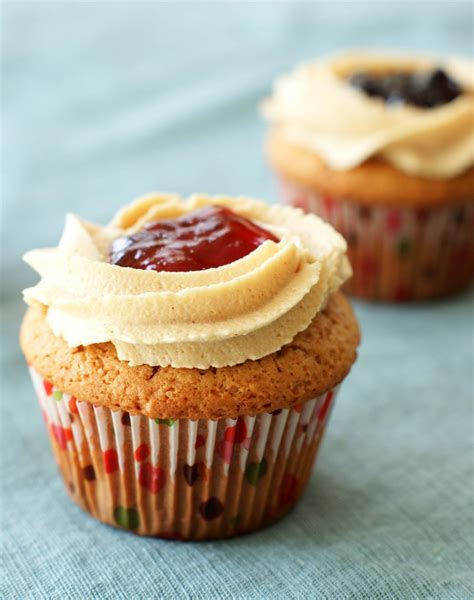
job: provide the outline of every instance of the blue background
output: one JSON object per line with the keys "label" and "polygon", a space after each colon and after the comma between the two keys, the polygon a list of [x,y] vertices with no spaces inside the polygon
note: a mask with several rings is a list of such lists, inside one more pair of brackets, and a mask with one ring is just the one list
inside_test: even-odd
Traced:
{"label": "blue background", "polygon": [[276,190],[262,154],[263,124],[255,112],[258,101],[269,91],[273,77],[299,61],[346,47],[383,47],[472,54],[472,6],[469,2],[416,2],[239,3],[3,3],[2,102],[3,111],[2,258],[2,345],[1,488],[2,598],[337,598],[473,598],[473,315],[472,292],[441,302],[399,307],[355,303],[364,333],[360,356],[338,400],[316,472],[302,502],[287,519],[265,531],[226,542],[189,544],[140,538],[105,527],[86,516],[68,500],[59,479],[16,339],[24,308],[19,291],[36,280],[19,258],[26,249],[57,243],[66,211],[104,223],[120,205],[149,190],[248,194],[276,201]]}

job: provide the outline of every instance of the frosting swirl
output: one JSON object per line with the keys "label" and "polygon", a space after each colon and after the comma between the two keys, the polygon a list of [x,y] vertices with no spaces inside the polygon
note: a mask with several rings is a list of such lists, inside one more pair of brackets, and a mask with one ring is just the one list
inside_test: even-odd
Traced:
{"label": "frosting swirl", "polygon": [[[128,361],[131,366],[142,365],[200,368],[231,366],[249,359],[255,360],[278,350],[308,326],[317,312],[323,308],[328,298],[351,274],[344,239],[319,218],[290,207],[270,206],[263,202],[244,198],[210,197],[197,194],[186,199],[170,194],[151,194],[133,202],[118,212],[109,225],[101,227],[69,214],[58,247],[29,251],[23,259],[41,275],[41,282],[23,292],[27,304],[38,302],[48,307],[47,320],[54,334],[65,339],[71,347],[112,341],[120,359]],[[266,241],[248,255],[225,266],[201,271],[182,272],[148,271],[118,266],[108,263],[108,249],[115,238],[141,229],[145,223],[161,219],[172,219],[209,204],[224,205],[273,232],[280,242]]]}
{"label": "frosting swirl", "polygon": [[[262,103],[261,111],[285,136],[288,141],[316,152],[335,170],[346,170],[357,166],[372,157],[380,157],[407,174],[442,179],[459,175],[474,164],[474,99],[473,62],[466,59],[435,60],[423,57],[381,56],[368,53],[349,53],[332,58],[302,65],[289,74],[278,78],[274,86],[273,95]],[[347,83],[346,78],[358,71],[385,74],[401,72],[408,73],[428,71],[440,66],[463,88],[463,93],[450,103],[427,109],[404,104],[387,106],[383,99],[370,97]]]}

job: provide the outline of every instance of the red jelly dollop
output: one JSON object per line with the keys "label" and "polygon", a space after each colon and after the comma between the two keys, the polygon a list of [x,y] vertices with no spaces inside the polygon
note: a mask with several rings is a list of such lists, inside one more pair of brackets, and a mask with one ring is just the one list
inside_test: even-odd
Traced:
{"label": "red jelly dollop", "polygon": [[110,262],[119,266],[158,271],[196,271],[219,267],[233,262],[249,254],[266,240],[279,241],[274,235],[242,216],[223,206],[209,206],[184,215],[176,219],[149,223],[145,228],[131,235],[116,239],[111,246]]}

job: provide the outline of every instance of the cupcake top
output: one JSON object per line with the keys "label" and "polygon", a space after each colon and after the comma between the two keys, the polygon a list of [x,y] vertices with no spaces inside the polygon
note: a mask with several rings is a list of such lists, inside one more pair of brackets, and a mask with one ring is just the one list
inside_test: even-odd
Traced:
{"label": "cupcake top", "polygon": [[474,99],[473,62],[465,59],[439,59],[353,52],[299,66],[291,73],[277,79],[272,96],[263,102],[262,111],[288,141],[319,154],[332,169],[342,171],[356,167],[372,157],[379,157],[407,174],[436,179],[446,179],[460,174],[474,165]]}
{"label": "cupcake top", "polygon": [[101,227],[69,214],[58,248],[29,251],[24,258],[42,277],[35,287],[23,291],[26,302],[47,307],[46,319],[54,335],[66,341],[71,348],[109,342],[114,345],[118,358],[132,366],[192,368],[226,367],[261,358],[279,350],[309,326],[317,313],[323,310],[329,298],[350,275],[350,266],[345,255],[346,245],[342,237],[317,217],[289,207],[269,206],[263,202],[244,198],[210,197],[197,194],[185,200],[173,194],[151,194],[137,200],[118,212],[107,226]]}
{"label": "cupcake top", "polygon": [[293,341],[278,351],[258,360],[248,360],[232,367],[197,369],[150,366],[145,364],[131,367],[125,362],[118,360],[114,345],[108,343],[70,348],[65,341],[52,333],[45,316],[47,309],[41,305],[30,306],[21,327],[20,342],[29,365],[54,387],[79,399],[96,405],[161,419],[221,419],[285,409],[321,395],[340,383],[348,373],[356,358],[360,336],[357,322],[348,301],[340,291],[331,295],[325,308],[317,314],[308,328],[296,335]]}

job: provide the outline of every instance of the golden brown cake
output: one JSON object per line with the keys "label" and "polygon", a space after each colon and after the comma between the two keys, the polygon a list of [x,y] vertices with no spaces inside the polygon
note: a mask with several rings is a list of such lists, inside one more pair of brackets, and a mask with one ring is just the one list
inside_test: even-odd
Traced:
{"label": "golden brown cake", "polygon": [[[354,362],[359,341],[358,326],[348,301],[337,289],[350,273],[343,239],[320,220],[291,208],[273,207],[248,199],[194,197],[185,201],[170,195],[149,195],[119,212],[105,229],[70,216],[58,248],[32,251],[25,258],[43,277],[38,285],[24,292],[29,305],[19,337],[38,394],[54,452],[69,493],[79,505],[101,521],[142,534],[181,539],[201,539],[225,537],[257,529],[283,516],[301,495],[309,477],[337,390]],[[198,268],[194,246],[192,259],[184,255],[192,227],[205,227],[201,242],[205,247],[212,236],[233,235],[235,244],[257,240],[255,249],[225,263],[216,246],[202,258],[223,264],[209,268]],[[180,245],[169,240],[173,226],[178,233]],[[227,286],[239,300],[233,305],[227,298]],[[308,231],[320,233],[317,243],[309,242]],[[228,236],[220,250],[228,254]],[[181,263],[175,272],[177,254]]]}
{"label": "golden brown cake", "polygon": [[352,53],[302,66],[276,82],[273,96],[263,104],[263,114],[272,122],[267,144],[267,156],[280,181],[283,197],[287,203],[317,213],[343,234],[348,243],[348,254],[355,274],[344,286],[351,294],[370,299],[399,301],[423,299],[445,295],[465,288],[474,279],[474,114],[472,65],[467,61]]}
{"label": "golden brown cake", "polygon": [[[21,330],[21,345],[28,363],[57,388],[79,398],[86,398],[95,404],[152,418],[193,419],[213,419],[232,418],[287,408],[320,395],[339,384],[347,374],[356,357],[355,351],[359,340],[358,327],[350,305],[341,292],[335,292],[331,297],[324,311],[318,313],[308,328],[280,350],[257,361],[250,360],[235,366],[210,369],[189,369],[143,365],[132,367],[117,358],[115,349],[110,342],[71,349],[65,341],[53,334],[46,321],[44,307],[34,306],[27,311]],[[91,375],[84,379],[84,371]]]}

